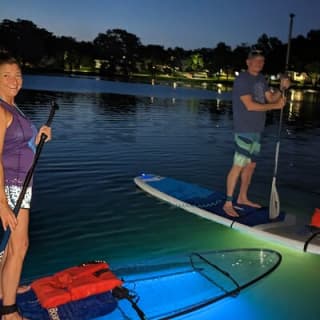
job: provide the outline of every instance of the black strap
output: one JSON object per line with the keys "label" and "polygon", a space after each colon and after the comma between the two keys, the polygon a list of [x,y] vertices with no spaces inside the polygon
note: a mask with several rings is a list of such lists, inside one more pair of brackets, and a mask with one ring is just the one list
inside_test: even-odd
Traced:
{"label": "black strap", "polygon": [[6,315],[11,314],[19,311],[18,310],[17,304],[12,304],[14,305],[6,305],[8,306],[3,305],[0,310],[0,315]]}
{"label": "black strap", "polygon": [[92,274],[97,277],[98,277],[102,274],[105,273],[110,272],[110,269],[108,268],[105,268],[98,270]]}
{"label": "black strap", "polygon": [[309,244],[314,238],[320,235],[320,230],[319,230],[315,232],[314,232],[305,242],[303,250],[305,251],[303,252],[306,252]]}
{"label": "black strap", "polygon": [[112,292],[113,296],[118,299],[127,299],[131,304],[133,308],[134,309],[141,320],[145,320],[147,319],[144,313],[138,306],[135,300],[136,296],[131,294],[130,293],[128,289],[124,287],[117,287],[112,290]]}

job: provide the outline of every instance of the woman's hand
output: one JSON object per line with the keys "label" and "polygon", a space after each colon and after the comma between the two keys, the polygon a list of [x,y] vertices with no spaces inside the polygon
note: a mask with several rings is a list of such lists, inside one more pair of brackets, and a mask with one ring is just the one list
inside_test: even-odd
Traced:
{"label": "woman's hand", "polygon": [[49,141],[50,139],[51,141],[52,135],[51,128],[45,125],[43,125],[39,130],[39,131],[36,138],[36,145],[38,145],[40,141],[42,133],[43,134],[47,135],[46,136],[45,142]]}
{"label": "woman's hand", "polygon": [[17,223],[17,219],[14,214],[10,207],[7,205],[2,206],[1,204],[0,212],[0,216],[3,229],[5,230],[9,227],[12,232],[16,227],[18,222]]}

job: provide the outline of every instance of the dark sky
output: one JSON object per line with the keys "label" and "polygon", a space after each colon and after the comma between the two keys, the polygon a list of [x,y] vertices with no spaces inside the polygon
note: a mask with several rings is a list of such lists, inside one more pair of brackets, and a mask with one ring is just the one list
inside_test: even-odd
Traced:
{"label": "dark sky", "polygon": [[167,47],[182,47],[186,49],[194,49],[204,47],[215,47],[217,43],[223,42],[233,47],[242,43],[253,44],[264,32],[269,36],[278,37],[282,42],[287,42],[289,25],[289,14],[294,12],[295,16],[293,27],[293,37],[300,34],[304,36],[312,29],[320,29],[320,0],[162,0],[1,0],[0,15],[0,20],[6,19],[15,20],[19,18],[33,21],[37,26],[44,28],[56,35],[72,36],[78,40],[87,40],[92,41],[100,33],[104,33],[107,29],[121,28],[138,36],[143,44],[158,44]]}

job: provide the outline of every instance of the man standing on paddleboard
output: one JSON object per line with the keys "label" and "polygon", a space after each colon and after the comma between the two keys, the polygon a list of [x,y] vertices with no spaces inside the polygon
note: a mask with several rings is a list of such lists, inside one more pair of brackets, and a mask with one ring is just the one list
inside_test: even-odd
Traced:
{"label": "man standing on paddleboard", "polygon": [[[241,176],[241,181],[239,194],[237,200],[237,205],[245,205],[258,208],[262,206],[249,200],[247,194],[256,165],[256,158],[260,152],[260,138],[265,126],[266,111],[278,109],[282,109],[285,105],[286,101],[280,90],[274,91],[269,89],[266,79],[261,73],[264,66],[265,58],[262,51],[258,50],[250,51],[246,61],[247,70],[239,75],[234,82],[232,94],[233,118],[234,130],[235,150],[233,164],[227,176],[227,197],[223,208],[226,214],[232,217],[237,217],[239,216],[233,206],[233,196],[236,185]],[[282,78],[280,86],[283,89],[287,89],[291,83],[288,78]]]}

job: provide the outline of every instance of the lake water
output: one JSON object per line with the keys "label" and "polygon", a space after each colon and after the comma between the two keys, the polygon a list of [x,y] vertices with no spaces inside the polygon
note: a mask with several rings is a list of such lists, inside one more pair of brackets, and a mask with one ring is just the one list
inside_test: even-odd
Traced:
{"label": "lake water", "polygon": [[[224,191],[226,175],[231,165],[233,149],[230,92],[219,93],[203,89],[114,82],[108,82],[93,78],[25,76],[25,87],[17,101],[26,114],[39,126],[47,120],[51,100],[55,99],[60,106],[53,123],[53,140],[45,146],[36,172],[30,236],[30,249],[24,268],[24,279],[53,272],[91,259],[105,259],[114,267],[168,255],[215,249],[250,247],[260,247],[278,250],[284,257],[280,267],[267,278],[242,293],[236,298],[217,303],[211,310],[211,315],[199,313],[192,319],[234,319],[235,315],[240,319],[318,319],[318,303],[320,291],[320,256],[302,253],[234,231],[171,206],[147,195],[135,187],[133,178],[143,172],[150,172],[183,180]],[[319,206],[319,195],[320,97],[318,93],[303,91],[290,91],[291,98],[285,111],[280,152],[278,187],[282,209],[296,213],[309,220],[315,207]],[[250,191],[251,198],[264,204],[268,203],[273,169],[279,112],[269,114],[263,141],[263,148]]]}

